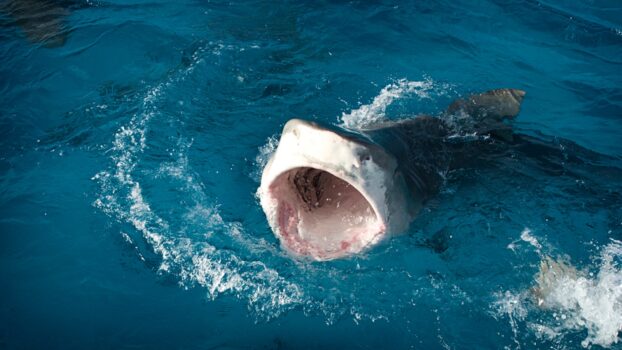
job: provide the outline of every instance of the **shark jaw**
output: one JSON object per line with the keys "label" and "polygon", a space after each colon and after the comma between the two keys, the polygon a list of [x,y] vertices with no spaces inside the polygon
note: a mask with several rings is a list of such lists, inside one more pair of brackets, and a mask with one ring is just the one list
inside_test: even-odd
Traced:
{"label": "shark jaw", "polygon": [[299,255],[307,255],[317,260],[327,260],[358,252],[385,233],[385,227],[368,201],[353,185],[324,170],[306,167],[293,169],[279,175],[270,186],[270,195],[277,200],[276,214],[277,231],[283,243],[288,250]]}
{"label": "shark jaw", "polygon": [[397,164],[394,158],[373,144],[320,126],[314,123],[293,119],[286,124],[277,149],[264,169],[258,195],[271,227],[285,249],[295,255],[322,261],[345,257],[361,252],[378,242],[390,231],[405,229],[409,221],[402,209],[406,206],[405,187],[403,179],[395,177]]}

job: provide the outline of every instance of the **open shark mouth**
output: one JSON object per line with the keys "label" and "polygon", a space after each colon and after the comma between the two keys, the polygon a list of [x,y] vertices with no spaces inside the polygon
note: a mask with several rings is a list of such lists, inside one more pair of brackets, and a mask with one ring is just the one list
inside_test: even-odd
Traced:
{"label": "open shark mouth", "polygon": [[271,228],[285,249],[294,255],[322,261],[346,257],[361,252],[377,243],[390,232],[403,232],[410,221],[410,207],[405,195],[406,189],[405,181],[397,171],[397,160],[380,147],[363,138],[343,130],[330,129],[315,123],[293,118],[285,125],[277,148],[264,168],[261,183],[257,193]]}
{"label": "open shark mouth", "polygon": [[276,203],[276,227],[283,243],[287,249],[299,255],[306,255],[318,260],[328,260],[359,252],[385,232],[385,228],[368,199],[352,184],[324,170],[308,167],[299,167],[287,171],[276,177],[269,187],[270,195]]}

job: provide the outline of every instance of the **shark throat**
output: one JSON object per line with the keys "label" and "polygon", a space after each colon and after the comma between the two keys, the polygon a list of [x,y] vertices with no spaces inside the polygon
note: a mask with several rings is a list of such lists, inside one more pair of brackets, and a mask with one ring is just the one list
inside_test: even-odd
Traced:
{"label": "shark throat", "polygon": [[382,231],[381,223],[370,203],[352,184],[324,170],[307,167],[301,167],[292,169],[278,176],[270,187],[271,194],[278,199],[277,210],[277,217],[278,227],[285,244],[292,251],[298,254],[311,256],[320,260],[329,259],[348,254],[353,249],[359,250],[369,239]]}

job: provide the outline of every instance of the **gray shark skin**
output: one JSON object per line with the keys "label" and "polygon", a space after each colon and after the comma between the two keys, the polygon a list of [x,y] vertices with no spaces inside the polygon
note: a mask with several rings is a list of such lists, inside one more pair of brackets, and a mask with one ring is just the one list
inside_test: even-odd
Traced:
{"label": "gray shark skin", "polygon": [[[368,249],[388,235],[405,231],[416,216],[425,201],[438,193],[444,181],[444,175],[455,168],[467,166],[481,158],[486,152],[473,152],[487,142],[510,143],[515,142],[511,127],[508,123],[518,115],[525,92],[517,89],[496,89],[453,102],[444,113],[437,117],[422,115],[404,120],[378,123],[359,130],[351,130],[295,119],[289,121],[284,127],[278,148],[264,169],[258,195],[271,227],[286,250],[297,256],[305,256],[317,260],[329,260],[348,256]],[[489,153],[499,152],[493,146]]]}

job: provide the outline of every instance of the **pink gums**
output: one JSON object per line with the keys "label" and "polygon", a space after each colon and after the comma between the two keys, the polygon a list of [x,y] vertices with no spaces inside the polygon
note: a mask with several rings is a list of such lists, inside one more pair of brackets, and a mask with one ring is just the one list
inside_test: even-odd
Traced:
{"label": "pink gums", "polygon": [[[340,246],[340,250],[335,252],[327,253],[317,248],[300,238],[298,231],[298,226],[299,220],[297,212],[294,207],[285,201],[280,200],[278,204],[278,230],[285,246],[292,252],[298,255],[311,256],[317,259],[330,259],[347,255],[349,248],[359,240],[359,234],[354,235],[351,239],[347,240],[341,241]],[[385,233],[386,229],[383,224],[379,229],[377,235],[381,235]]]}

